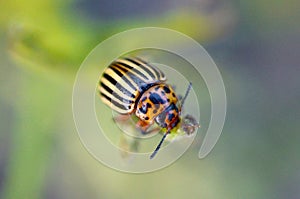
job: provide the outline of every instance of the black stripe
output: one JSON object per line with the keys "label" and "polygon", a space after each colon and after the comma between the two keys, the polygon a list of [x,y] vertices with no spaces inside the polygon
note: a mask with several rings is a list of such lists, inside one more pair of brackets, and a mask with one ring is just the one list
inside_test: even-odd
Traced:
{"label": "black stripe", "polygon": [[103,77],[107,79],[108,81],[114,85],[117,84],[117,81],[109,75],[106,73],[104,73]]}
{"label": "black stripe", "polygon": [[118,70],[114,67],[113,66],[115,65],[110,66],[110,67],[119,77],[123,77],[124,74]]}
{"label": "black stripe", "polygon": [[105,93],[100,92],[101,96],[105,97],[107,100],[111,102],[112,101],[111,98],[104,94]]}
{"label": "black stripe", "polygon": [[118,88],[121,92],[129,97],[134,98],[135,98],[135,95],[126,89],[120,84],[116,84],[116,86],[115,84],[116,88]]}
{"label": "black stripe", "polygon": [[107,99],[109,101],[115,106],[119,108],[124,110],[128,110],[125,106],[113,100],[109,97],[103,93],[100,94]]}
{"label": "black stripe", "polygon": [[[117,63],[125,67],[127,67],[127,66],[131,68],[127,73],[127,74],[129,77],[130,78],[138,85],[139,89],[142,87],[140,86],[146,85],[146,82],[141,79],[129,71],[131,70],[141,74],[139,70],[138,72],[135,68],[133,68],[126,64],[119,62]],[[138,88],[135,88],[136,91]],[[142,75],[144,76],[143,73]]]}
{"label": "black stripe", "polygon": [[112,65],[116,65],[120,64],[124,66],[129,69],[133,69],[133,67],[122,62],[121,61],[120,59],[119,61],[115,61]]}
{"label": "black stripe", "polygon": [[[124,78],[124,80],[133,90],[137,90],[137,89],[128,79],[124,74],[122,77],[123,80]],[[119,69],[125,73],[128,74],[126,73],[130,74],[134,75],[128,71],[128,70],[124,68],[119,65],[113,65],[110,67],[115,67]]]}
{"label": "black stripe", "polygon": [[[146,67],[132,59],[128,58],[124,58],[127,60],[139,66],[144,70],[154,79],[156,79],[153,73]],[[153,68],[153,67],[148,65],[149,64],[144,64],[147,65],[149,67]]]}
{"label": "black stripe", "polygon": [[[123,98],[117,94],[117,93],[112,90],[106,85],[102,82],[101,81],[101,86],[108,92],[114,96],[116,98],[123,102],[128,104],[132,104],[133,102],[132,100],[128,100]],[[103,93],[101,92],[100,92],[101,94]]]}
{"label": "black stripe", "polygon": [[[120,84],[116,82],[116,80],[112,78],[112,77],[107,74],[104,74],[104,77],[109,81],[114,84],[116,88],[117,88],[123,93],[128,96],[132,98],[135,98],[135,95],[133,94],[125,88]],[[114,72],[122,78],[123,74],[121,72],[114,68],[110,67]],[[116,83],[113,83],[114,82]]]}
{"label": "black stripe", "polygon": [[105,90],[111,94],[115,91],[111,90],[111,88],[110,88],[102,82],[100,82],[100,84]]}
{"label": "black stripe", "polygon": [[117,63],[127,68],[136,73],[144,78],[144,79],[149,80],[146,76],[135,68],[132,67],[125,63],[119,62]]}
{"label": "black stripe", "polygon": [[154,70],[156,75],[158,79],[162,76],[161,75],[158,70],[159,69],[157,69],[154,67],[150,65],[143,60],[139,58],[136,58],[137,60],[144,64],[149,66],[150,67]]}
{"label": "black stripe", "polygon": [[140,90],[143,85],[147,85],[147,83],[138,77],[133,74],[129,74],[129,76],[138,86]]}

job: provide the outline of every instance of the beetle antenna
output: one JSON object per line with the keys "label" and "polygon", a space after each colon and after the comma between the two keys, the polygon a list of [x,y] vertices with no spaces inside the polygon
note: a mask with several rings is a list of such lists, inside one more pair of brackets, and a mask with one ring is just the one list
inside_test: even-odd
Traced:
{"label": "beetle antenna", "polygon": [[184,96],[181,101],[181,108],[182,108],[187,97],[192,87],[192,83],[190,82],[188,86],[187,90]]}
{"label": "beetle antenna", "polygon": [[163,136],[161,140],[152,154],[151,153],[150,159],[154,158],[154,157],[157,153],[161,147],[161,146],[164,141],[166,137],[170,132],[171,131],[167,131]]}

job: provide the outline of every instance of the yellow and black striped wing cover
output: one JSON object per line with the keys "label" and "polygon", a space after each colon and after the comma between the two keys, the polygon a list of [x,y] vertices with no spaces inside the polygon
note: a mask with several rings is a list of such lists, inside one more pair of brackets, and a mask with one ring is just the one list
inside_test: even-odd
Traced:
{"label": "yellow and black striped wing cover", "polygon": [[99,87],[100,96],[103,102],[112,108],[112,109],[121,114],[129,114],[133,112],[135,108],[136,104],[139,99],[141,94],[151,86],[156,83],[163,82],[167,79],[161,70],[150,65],[144,61],[139,58],[120,58],[109,65],[105,70],[99,82],[98,89]]}

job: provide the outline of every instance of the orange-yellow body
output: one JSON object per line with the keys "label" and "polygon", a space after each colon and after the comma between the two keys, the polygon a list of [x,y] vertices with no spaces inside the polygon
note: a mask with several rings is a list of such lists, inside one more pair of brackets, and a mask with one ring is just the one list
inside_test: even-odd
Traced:
{"label": "orange-yellow body", "polygon": [[176,105],[178,100],[174,91],[170,85],[164,83],[160,83],[162,84],[155,85],[151,87],[146,91],[142,95],[138,101],[135,114],[140,120],[136,126],[141,129],[144,133],[148,127],[154,123],[154,120],[160,126],[169,130],[173,129],[180,121],[179,115],[179,111]]}

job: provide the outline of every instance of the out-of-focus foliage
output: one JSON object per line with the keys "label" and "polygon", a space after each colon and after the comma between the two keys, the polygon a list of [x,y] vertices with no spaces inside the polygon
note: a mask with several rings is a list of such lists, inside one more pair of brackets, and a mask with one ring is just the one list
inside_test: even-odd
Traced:
{"label": "out-of-focus foliage", "polygon": [[[298,0],[278,1],[242,1],[200,0],[178,1],[164,0],[144,1],[140,0],[124,1],[70,0],[60,1],[56,0],[52,1],[22,0],[24,1],[0,1],[0,63],[1,67],[0,124],[0,197],[7,198],[180,198],[188,197],[193,198],[300,198],[299,186],[300,182],[299,169],[300,165],[299,102],[300,95],[299,80],[300,69],[299,56],[300,43],[299,32],[300,4]],[[113,34],[131,28],[145,26],[156,26],[170,28],[183,32],[202,43],[216,62],[223,76],[228,97],[228,110],[226,124],[222,135],[213,152],[206,159],[197,160],[197,153],[209,121],[209,104],[205,101],[201,110],[204,120],[200,121],[202,128],[190,150],[174,164],[163,170],[154,173],[139,175],[132,175],[117,172],[106,167],[92,158],[80,143],[72,118],[71,102],[72,86],[76,71],[89,52],[96,45]],[[118,45],[126,45],[127,40]]]}
{"label": "out-of-focus foliage", "polygon": [[[155,13],[157,10],[150,10],[148,16],[140,16],[130,17],[131,13],[123,13],[130,16],[117,15],[115,12],[109,13],[114,20],[110,20],[109,16],[103,20],[100,13],[91,16],[89,8],[95,6],[94,13],[96,8],[103,10],[101,1],[97,2],[92,1],[85,3],[89,6],[81,6],[85,2],[63,1],[53,1],[47,0],[39,2],[34,0],[29,1],[11,2],[3,2],[1,6],[3,11],[0,18],[0,23],[6,28],[9,50],[15,58],[24,65],[29,65],[36,68],[59,68],[59,70],[68,69],[76,69],[87,53],[98,43],[113,33],[126,30],[126,29],[144,26],[158,26],[176,29],[204,41],[213,39],[228,31],[228,27],[233,26],[235,12],[230,6],[226,7],[222,6],[212,13],[200,12],[205,9],[200,2],[191,2],[196,6],[186,5],[174,5],[169,2],[170,6],[166,3],[161,13],[151,16],[151,12]],[[119,4],[119,1],[112,1],[106,9],[111,9],[118,5],[122,8],[115,11],[130,7],[130,5]],[[157,8],[161,5],[160,1],[153,1]],[[133,1],[132,4],[140,1]],[[216,11],[221,10],[221,13]]]}
{"label": "out-of-focus foliage", "polygon": [[1,24],[6,30],[7,43],[9,51],[22,65],[26,65],[37,69],[46,68],[58,68],[63,71],[67,68],[76,68],[76,65],[81,62],[84,57],[84,54],[87,54],[90,42],[93,38],[93,34],[89,27],[82,22],[80,23],[69,15],[67,11],[67,6],[71,3],[67,1],[52,1],[48,0],[44,1],[20,1],[17,3],[13,1],[7,2],[2,2]]}

